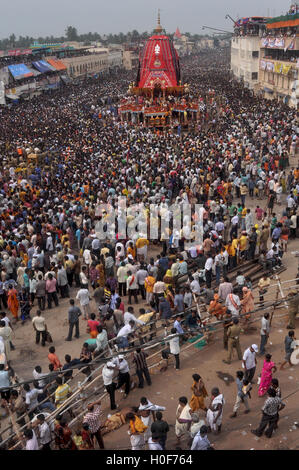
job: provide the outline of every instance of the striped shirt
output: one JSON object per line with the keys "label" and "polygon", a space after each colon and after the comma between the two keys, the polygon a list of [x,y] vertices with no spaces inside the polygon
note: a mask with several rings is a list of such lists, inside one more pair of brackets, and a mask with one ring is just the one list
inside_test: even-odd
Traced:
{"label": "striped shirt", "polygon": [[58,386],[55,392],[55,403],[58,407],[59,406],[67,399],[68,395],[70,392],[70,388],[68,384],[64,384],[59,386]]}
{"label": "striped shirt", "polygon": [[138,370],[142,369],[146,369],[147,368],[146,357],[149,356],[145,353],[141,351],[140,353],[135,353],[134,356],[133,360],[135,363],[137,371]]}

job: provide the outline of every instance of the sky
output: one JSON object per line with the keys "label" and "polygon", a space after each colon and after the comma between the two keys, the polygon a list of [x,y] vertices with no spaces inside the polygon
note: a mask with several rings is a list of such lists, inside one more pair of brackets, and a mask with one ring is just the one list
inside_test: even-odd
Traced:
{"label": "sky", "polygon": [[201,34],[206,33],[202,29],[203,25],[231,31],[233,23],[225,18],[226,13],[230,14],[233,18],[251,16],[278,16],[286,13],[291,4],[291,0],[166,0],[17,0],[12,1],[0,0],[1,5],[0,26],[0,39],[6,37],[13,33],[17,36],[63,36],[66,27],[70,25],[76,27],[79,33],[97,32],[102,35],[109,33],[115,34],[121,32],[125,33],[134,29],[140,32],[153,30],[156,22],[158,8],[161,8],[161,23],[168,33],[174,32],[178,26],[181,32],[187,32]]}

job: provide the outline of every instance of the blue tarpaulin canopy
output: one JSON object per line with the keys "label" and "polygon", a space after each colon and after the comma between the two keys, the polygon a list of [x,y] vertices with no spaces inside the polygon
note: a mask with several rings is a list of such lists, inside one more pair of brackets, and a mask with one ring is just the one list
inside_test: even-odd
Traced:
{"label": "blue tarpaulin canopy", "polygon": [[33,62],[32,63],[32,64],[39,72],[44,73],[52,71],[56,71],[56,69],[52,66],[46,62],[42,60],[39,61]]}
{"label": "blue tarpaulin canopy", "polygon": [[30,77],[34,75],[32,71],[31,72],[25,64],[18,64],[14,65],[9,65],[8,68],[11,73],[15,79],[21,79],[26,77]]}

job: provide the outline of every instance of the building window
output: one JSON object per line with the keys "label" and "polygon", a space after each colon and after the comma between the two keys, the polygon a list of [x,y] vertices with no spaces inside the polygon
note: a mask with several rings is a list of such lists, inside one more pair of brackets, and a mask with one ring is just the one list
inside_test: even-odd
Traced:
{"label": "building window", "polygon": [[254,58],[258,58],[259,56],[259,51],[252,51],[252,57]]}
{"label": "building window", "polygon": [[253,72],[251,77],[253,81],[254,80],[257,80],[258,78],[258,72]]}

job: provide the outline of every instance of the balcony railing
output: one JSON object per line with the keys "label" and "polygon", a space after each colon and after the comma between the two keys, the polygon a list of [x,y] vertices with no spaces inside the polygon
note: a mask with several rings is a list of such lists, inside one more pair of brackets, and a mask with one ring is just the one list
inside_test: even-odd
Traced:
{"label": "balcony railing", "polygon": [[284,60],[276,60],[268,58],[261,58],[259,66],[260,70],[263,70],[280,74],[287,75],[294,74],[296,70],[296,68],[297,62],[293,62]]}
{"label": "balcony railing", "polygon": [[298,50],[299,46],[299,38],[297,35],[296,37],[292,36],[283,36],[279,37],[267,37],[261,38],[260,45],[261,48],[272,49],[280,49],[293,50]]}

